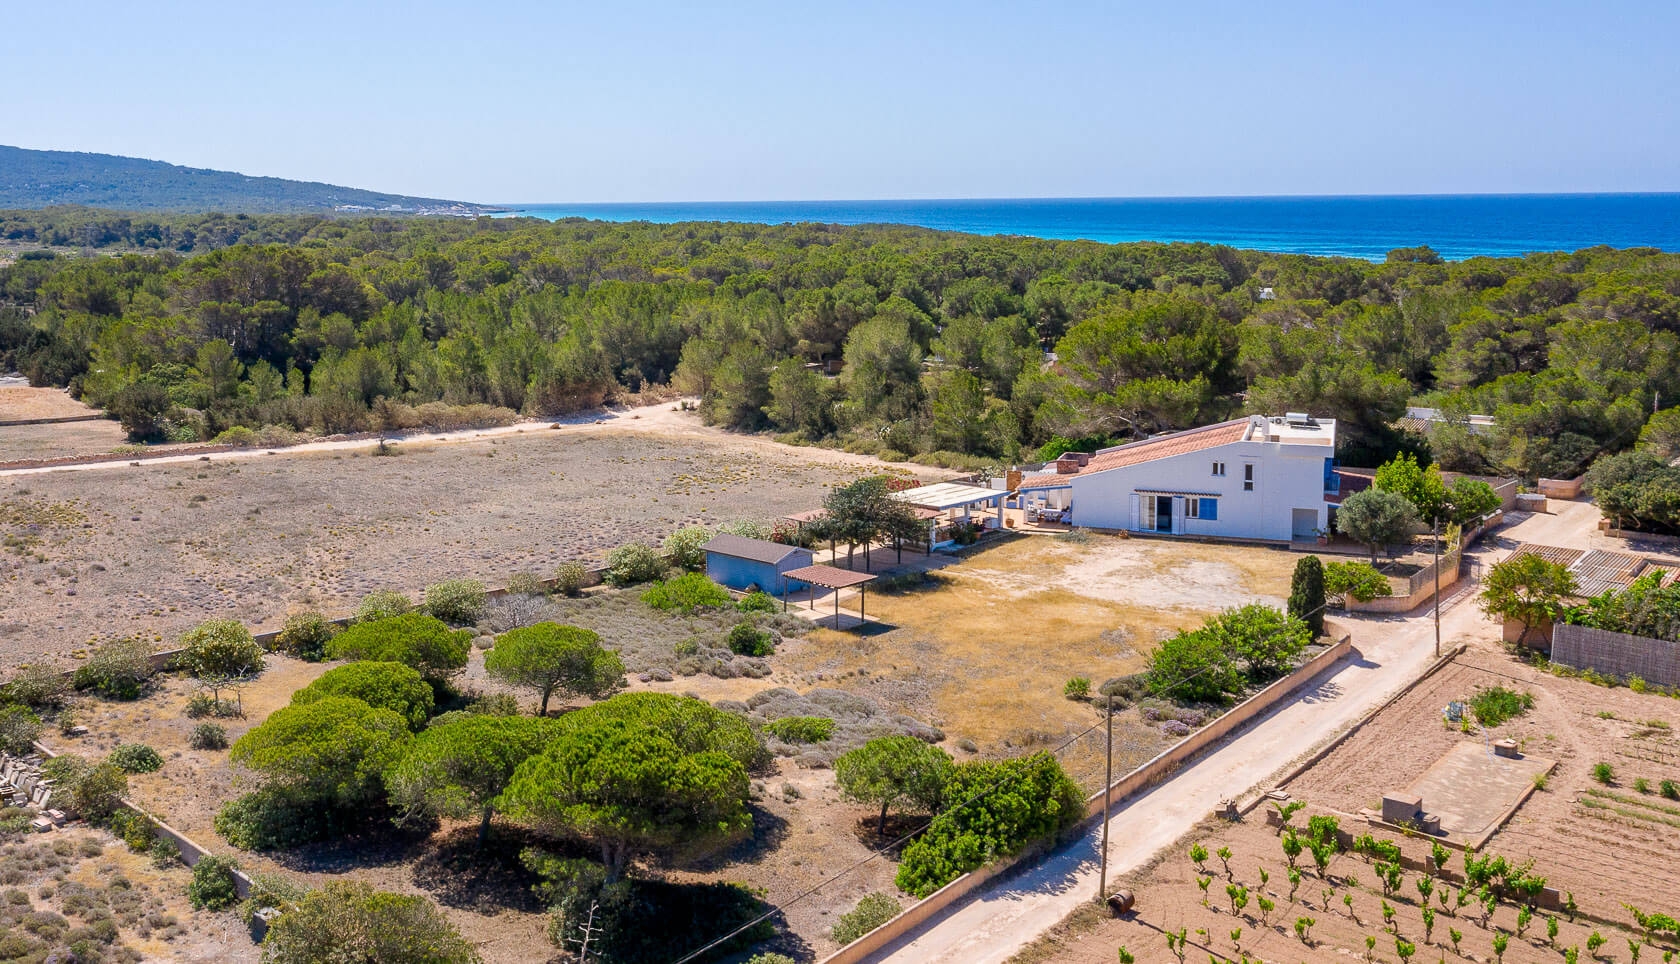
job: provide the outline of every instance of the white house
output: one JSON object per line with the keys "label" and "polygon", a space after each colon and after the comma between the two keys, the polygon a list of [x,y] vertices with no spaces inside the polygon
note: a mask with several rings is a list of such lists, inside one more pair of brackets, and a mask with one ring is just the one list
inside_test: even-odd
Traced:
{"label": "white house", "polygon": [[1339,482],[1334,470],[1335,421],[1292,412],[1284,417],[1252,416],[1105,449],[1089,455],[1070,453],[1050,465],[1054,470],[1023,477],[1019,490],[1022,500],[1069,508],[1069,521],[1076,527],[1279,541],[1310,539],[1329,528],[1329,506],[1338,500]]}

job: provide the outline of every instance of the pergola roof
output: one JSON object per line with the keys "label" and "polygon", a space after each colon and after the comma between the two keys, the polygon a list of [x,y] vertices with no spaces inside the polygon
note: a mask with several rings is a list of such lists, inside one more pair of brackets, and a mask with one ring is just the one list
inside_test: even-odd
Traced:
{"label": "pergola roof", "polygon": [[908,504],[939,510],[949,509],[1002,498],[1007,492],[961,483],[947,482],[923,486],[892,493],[890,497]]}
{"label": "pergola roof", "polygon": [[783,574],[788,579],[807,583],[829,589],[840,590],[872,581],[877,577],[872,574],[843,569],[832,566],[820,564],[789,570]]}

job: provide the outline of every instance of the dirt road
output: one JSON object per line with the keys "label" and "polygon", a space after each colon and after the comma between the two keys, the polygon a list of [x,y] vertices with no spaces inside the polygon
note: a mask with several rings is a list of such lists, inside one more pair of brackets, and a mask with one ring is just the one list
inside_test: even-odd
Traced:
{"label": "dirt road", "polygon": [[[1125,805],[1110,821],[1109,861],[1111,876],[1139,866],[1214,810],[1222,799],[1236,797],[1265,783],[1296,760],[1333,739],[1355,721],[1405,688],[1434,658],[1435,632],[1430,613],[1418,615],[1344,619],[1353,633],[1357,655],[1342,668],[1159,787]],[[981,964],[1004,961],[1097,893],[1101,827],[1095,829],[1024,872],[999,879],[873,959],[894,964]],[[1528,541],[1585,546],[1600,514],[1587,503],[1554,503],[1557,514],[1522,517],[1467,554],[1483,567],[1503,558],[1515,544]],[[1463,582],[1442,611],[1441,636],[1444,649],[1466,638],[1495,639],[1499,629],[1476,610],[1473,586]]]}

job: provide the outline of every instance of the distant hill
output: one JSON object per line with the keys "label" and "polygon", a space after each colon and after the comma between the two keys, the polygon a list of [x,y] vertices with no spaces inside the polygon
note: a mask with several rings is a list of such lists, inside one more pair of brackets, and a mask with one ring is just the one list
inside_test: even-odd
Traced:
{"label": "distant hill", "polygon": [[327,184],[177,166],[159,161],[95,153],[42,151],[0,146],[0,210],[38,208],[60,205],[81,205],[121,210],[216,211],[235,213],[327,213],[335,210],[464,215],[499,210],[492,207],[438,199],[394,195]]}

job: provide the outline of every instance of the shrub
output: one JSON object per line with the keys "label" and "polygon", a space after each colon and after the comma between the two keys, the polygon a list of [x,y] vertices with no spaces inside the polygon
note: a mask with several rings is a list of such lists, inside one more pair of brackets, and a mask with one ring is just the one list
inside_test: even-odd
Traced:
{"label": "shrub", "polygon": [[793,958],[778,953],[769,952],[756,954],[747,960],[746,964],[798,964]]}
{"label": "shrub", "polygon": [[108,758],[110,762],[128,773],[148,773],[157,771],[163,766],[163,760],[156,750],[146,744],[122,744],[113,749]]}
{"label": "shrub", "polygon": [[312,964],[323,961],[362,961],[425,962],[429,964],[476,964],[479,954],[453,928],[435,904],[426,897],[376,891],[365,883],[331,880],[322,890],[314,891],[298,901],[273,923],[263,944],[263,960],[269,964]]}
{"label": "shrub", "polygon": [[70,809],[90,821],[96,822],[102,820],[120,806],[120,798],[127,794],[127,776],[121,768],[109,762],[93,765],[75,783],[70,792]]}
{"label": "shrub", "polygon": [[1663,779],[1659,785],[1659,792],[1662,797],[1672,800],[1680,800],[1680,785],[1673,780],[1669,779]]}
{"label": "shrub", "polygon": [[134,637],[123,637],[106,642],[98,647],[83,665],[76,670],[74,680],[77,688],[91,690],[110,699],[129,700],[138,698],[146,684],[154,674],[151,663],[152,646],[144,640]]}
{"label": "shrub", "polygon": [[1034,840],[1055,836],[1084,816],[1083,794],[1050,753],[1040,752],[1027,757],[1001,761],[973,761],[954,765],[944,798],[960,802],[936,816],[925,833],[906,848],[895,880],[901,890],[923,898],[957,877],[998,858],[1014,854]]}
{"label": "shrub", "polygon": [[301,660],[317,662],[324,658],[327,643],[340,631],[339,627],[325,618],[321,613],[311,610],[306,610],[288,615],[281,631],[272,643],[273,649]]}
{"label": "shrub", "polygon": [[359,622],[332,639],[327,646],[327,656],[336,659],[399,662],[414,669],[434,685],[443,683],[466,666],[473,634],[467,630],[453,630],[436,618],[416,613],[402,615]]}
{"label": "shrub", "polygon": [[153,866],[159,869],[167,868],[179,862],[181,858],[180,846],[172,839],[159,835],[153,841],[148,851]]}
{"label": "shrub", "polygon": [[1394,593],[1388,578],[1367,562],[1332,562],[1324,567],[1324,590],[1327,595],[1345,596],[1365,603],[1379,597],[1388,597]]}
{"label": "shrub", "polygon": [[770,633],[759,629],[750,622],[744,621],[733,627],[726,636],[726,643],[731,651],[738,655],[760,657],[771,656],[774,651],[774,644]]}
{"label": "shrub", "polygon": [[590,584],[591,575],[587,568],[579,562],[572,561],[561,564],[557,569],[555,575],[555,592],[568,597],[576,597],[582,594],[582,590]]}
{"label": "shrub", "polygon": [[548,595],[548,589],[538,574],[527,572],[518,572],[510,576],[505,587],[507,595],[527,595],[540,597]]}
{"label": "shrub", "polygon": [[426,587],[421,610],[428,615],[453,625],[469,625],[475,623],[483,612],[488,599],[486,587],[480,581],[468,579],[457,579],[440,582]]}
{"label": "shrub", "polygon": [[1601,762],[1594,765],[1592,769],[1592,777],[1595,781],[1608,786],[1614,782],[1614,771],[1611,765],[1605,762]]}
{"label": "shrub", "polygon": [[1509,719],[1521,716],[1533,707],[1535,700],[1531,692],[1520,693],[1498,685],[1478,691],[1468,702],[1481,725],[1494,728]]}
{"label": "shrub", "polygon": [[1150,690],[1157,695],[1186,701],[1215,702],[1223,700],[1226,693],[1240,691],[1242,682],[1231,655],[1218,637],[1205,629],[1182,632],[1162,642],[1151,656],[1148,680]]}
{"label": "shrub", "polygon": [[1088,697],[1091,685],[1091,679],[1084,677],[1072,677],[1064,684],[1063,695],[1072,700],[1083,700]]}
{"label": "shrub", "polygon": [[1327,593],[1324,568],[1321,560],[1315,555],[1306,555],[1297,562],[1291,580],[1291,591],[1287,603],[1287,614],[1306,622],[1315,638],[1324,634],[1324,610]]}
{"label": "shrub", "polygon": [[0,709],[0,749],[17,757],[33,752],[33,743],[38,738],[43,726],[39,717],[26,706],[9,706]]}
{"label": "shrub", "polygon": [[1276,675],[1293,662],[1314,636],[1306,622],[1265,604],[1256,603],[1226,610],[1207,622],[1207,630],[1215,636],[1231,658],[1245,661],[1251,676],[1265,678]]}
{"label": "shrub", "polygon": [[192,719],[198,719],[207,716],[222,718],[239,717],[243,715],[241,707],[235,702],[220,699],[207,692],[197,692],[190,697],[185,709],[185,714]]}
{"label": "shrub", "polygon": [[865,895],[853,910],[842,915],[831,931],[831,937],[837,944],[845,945],[854,941],[890,920],[901,912],[902,908],[898,901],[889,895],[877,892]]}
{"label": "shrub", "polygon": [[417,730],[424,726],[434,709],[434,696],[432,688],[415,669],[398,662],[360,661],[336,667],[292,695],[291,703],[297,706],[329,697],[340,696],[357,699],[370,706],[390,710],[403,717],[411,729]]}
{"label": "shrub", "polygon": [[71,687],[71,680],[52,667],[44,664],[28,664],[19,667],[5,687],[7,697],[14,702],[36,709],[56,707],[62,704]]}
{"label": "shrub", "polygon": [[703,547],[712,537],[711,530],[704,526],[687,526],[672,533],[663,541],[662,548],[673,567],[691,571],[703,570],[705,566],[705,553]]}
{"label": "shrub", "polygon": [[774,613],[780,608],[775,598],[769,594],[761,591],[755,591],[747,594],[737,603],[737,610],[746,613]]}
{"label": "shrub", "polygon": [[656,549],[643,543],[632,542],[615,548],[608,555],[605,579],[610,585],[627,586],[658,580],[664,577],[669,568],[667,561]]}
{"label": "shrub", "polygon": [[379,590],[367,595],[361,600],[353,619],[354,623],[370,622],[408,614],[413,608],[412,603],[404,594],[391,590]]}
{"label": "shrub", "polygon": [[156,839],[156,828],[154,823],[146,816],[136,811],[125,809],[119,809],[110,813],[105,822],[113,834],[123,841],[131,852],[140,853],[148,851]]}
{"label": "shrub", "polygon": [[711,580],[704,573],[690,572],[673,579],[655,583],[641,594],[642,601],[656,609],[691,614],[702,608],[723,608],[731,605],[732,598],[726,589]]}
{"label": "shrub", "polygon": [[207,750],[219,750],[227,748],[228,742],[226,731],[221,725],[213,723],[201,723],[194,727],[189,740],[189,745],[192,749]]}
{"label": "shrub", "polygon": [[1650,791],[1650,785],[1648,779],[1643,777],[1639,777],[1634,780],[1633,789],[1640,794],[1648,794]]}
{"label": "shrub", "polygon": [[203,622],[182,636],[180,642],[183,650],[176,660],[180,668],[215,689],[217,683],[257,675],[264,667],[262,651],[242,622],[230,619],[217,619]]}
{"label": "shrub", "polygon": [[826,742],[834,735],[835,722],[832,718],[807,716],[794,716],[771,721],[765,725],[765,731],[786,743],[806,743],[810,744]]}
{"label": "shrub", "polygon": [[220,911],[238,903],[234,872],[238,864],[230,858],[204,854],[192,868],[192,878],[187,888],[187,896],[194,910]]}

